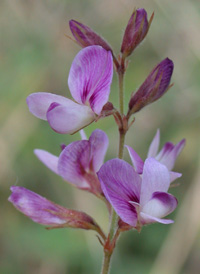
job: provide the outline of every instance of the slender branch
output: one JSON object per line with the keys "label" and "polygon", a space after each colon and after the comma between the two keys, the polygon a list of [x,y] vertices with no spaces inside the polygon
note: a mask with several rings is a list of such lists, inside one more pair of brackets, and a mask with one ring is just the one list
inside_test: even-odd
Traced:
{"label": "slender branch", "polygon": [[98,226],[97,225],[94,229],[95,231],[99,233],[99,234],[105,242],[106,238],[106,237],[102,229]]}

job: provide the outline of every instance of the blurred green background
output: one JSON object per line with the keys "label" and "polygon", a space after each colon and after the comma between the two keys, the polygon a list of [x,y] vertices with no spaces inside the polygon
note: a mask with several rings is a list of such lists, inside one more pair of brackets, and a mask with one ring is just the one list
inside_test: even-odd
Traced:
{"label": "blurred green background", "polygon": [[[77,274],[99,273],[102,259],[102,250],[94,232],[66,229],[47,230],[42,226],[33,222],[16,210],[7,200],[10,194],[9,187],[13,185],[24,186],[66,207],[84,211],[94,217],[107,231],[108,225],[108,217],[105,206],[90,194],[80,191],[69,185],[41,164],[33,153],[33,149],[42,148],[59,156],[61,143],[67,144],[80,138],[79,133],[72,136],[60,135],[52,131],[47,122],[41,121],[30,114],[25,100],[30,93],[40,91],[51,92],[70,97],[67,82],[67,78],[71,63],[80,48],[64,35],[70,35],[68,24],[69,19],[75,19],[88,25],[110,42],[114,50],[118,54],[124,29],[134,8],[142,7],[147,10],[149,17],[154,10],[155,16],[150,31],[142,45],[138,47],[130,59],[129,68],[126,75],[126,87],[125,103],[128,104],[131,92],[139,86],[154,66],[167,56],[174,61],[175,69],[173,76],[174,87],[160,100],[144,109],[136,115],[136,120],[127,137],[126,144],[131,145],[144,159],[149,145],[157,129],[161,129],[161,145],[167,141],[178,142],[183,138],[187,138],[187,144],[177,162],[175,170],[183,173],[179,187],[170,190],[179,199],[179,206],[172,216],[175,220],[175,224],[167,226],[156,224],[145,227],[140,234],[134,231],[125,232],[119,240],[113,259],[111,274],[149,273],[154,274],[200,273],[200,160],[199,135],[200,99],[200,2],[196,0],[187,1],[159,0],[146,1],[140,0],[103,0],[99,1],[87,0],[82,1],[58,0],[41,1],[37,0],[0,0],[0,29],[1,33],[0,54],[0,81],[1,85],[0,102],[0,227],[0,273],[5,274]],[[96,128],[104,129],[110,138],[110,145],[106,157],[106,161],[116,156],[118,139],[117,130],[112,116],[86,127],[87,136]],[[118,107],[118,93],[116,74],[113,80],[110,100]],[[130,161],[126,152],[125,158]]]}

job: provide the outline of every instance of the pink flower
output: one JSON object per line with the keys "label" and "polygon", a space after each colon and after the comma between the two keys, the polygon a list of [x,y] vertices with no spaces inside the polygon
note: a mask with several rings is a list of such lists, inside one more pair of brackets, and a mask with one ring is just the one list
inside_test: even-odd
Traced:
{"label": "pink flower", "polygon": [[170,183],[170,174],[167,168],[156,160],[152,158],[148,158],[144,164],[142,176],[135,172],[131,165],[124,161],[119,159],[113,159],[105,163],[98,172],[98,176],[104,193],[106,197],[122,220],[122,221],[139,230],[141,229],[142,225],[157,222],[165,224],[169,224],[174,221],[167,219],[161,219],[171,213],[177,207],[177,201],[175,197],[167,193]]}
{"label": "pink flower", "polygon": [[50,169],[54,172],[62,177],[66,181],[72,184],[81,189],[89,191],[98,196],[102,194],[101,186],[97,177],[96,173],[100,168],[103,163],[104,159],[108,146],[108,137],[102,130],[96,129],[90,136],[89,140],[85,140],[77,141],[73,142],[64,148],[61,153],[59,157],[56,156],[44,150],[36,149],[35,153],[38,158],[42,162]]}
{"label": "pink flower", "polygon": [[47,120],[53,130],[59,133],[63,133],[72,134],[83,128],[93,122],[100,113],[104,105],[107,103],[109,96],[113,73],[112,53],[99,46],[91,46],[81,50],[76,56],[72,64],[69,74],[68,83],[71,94],[75,102],[65,97],[49,93],[42,92],[30,94],[27,98],[27,102],[30,112],[37,117],[44,120]]}

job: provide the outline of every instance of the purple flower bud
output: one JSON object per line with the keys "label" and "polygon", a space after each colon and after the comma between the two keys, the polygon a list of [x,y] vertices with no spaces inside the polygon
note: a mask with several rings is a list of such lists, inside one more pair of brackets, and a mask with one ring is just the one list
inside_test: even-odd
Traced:
{"label": "purple flower bud", "polygon": [[53,228],[60,227],[60,228],[64,227],[68,227],[86,229],[90,229],[97,230],[98,226],[90,216],[82,212],[77,211],[68,209],[56,204],[37,194],[25,188],[16,186],[12,186],[11,189],[12,193],[8,200],[20,211],[34,221],[43,225],[48,225]]}
{"label": "purple flower bud", "polygon": [[148,23],[147,16],[147,12],[143,9],[137,9],[136,11],[135,9],[127,25],[124,35],[121,47],[121,54],[122,52],[124,58],[130,55],[133,51],[142,41],[145,37],[149,29],[151,23],[153,19],[154,14],[153,13]]}
{"label": "purple flower bud", "polygon": [[174,67],[173,63],[170,59],[166,58],[160,63],[155,67],[146,79],[143,84],[139,87],[138,91],[134,94],[132,96],[129,103],[129,109],[128,116],[129,116],[133,113],[137,112],[144,107],[149,104],[159,99],[171,86],[169,86]]}
{"label": "purple flower bud", "polygon": [[113,52],[109,44],[100,36],[96,33],[90,28],[88,26],[84,25],[79,22],[74,20],[70,20],[69,23],[70,28],[72,33],[74,37],[81,47],[85,47],[93,45],[98,45],[102,46],[105,50]]}

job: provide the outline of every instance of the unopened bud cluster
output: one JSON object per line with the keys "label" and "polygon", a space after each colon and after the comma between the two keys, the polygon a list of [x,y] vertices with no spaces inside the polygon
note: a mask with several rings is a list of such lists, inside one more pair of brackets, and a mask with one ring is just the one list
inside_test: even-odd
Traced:
{"label": "unopened bud cluster", "polygon": [[[148,32],[154,16],[154,12],[151,16],[149,20],[148,19],[147,12],[143,9],[134,10],[129,20],[124,33],[122,42],[121,47],[121,57],[117,60],[110,45],[99,35],[87,26],[72,19],[69,23],[70,28],[72,33],[74,37],[81,47],[86,47],[94,45],[99,45],[108,51],[111,51],[116,67],[116,69],[125,71],[124,62],[127,57],[131,55],[138,45],[143,41],[146,36]],[[147,105],[157,100],[171,87],[170,82],[173,71],[173,62],[168,58],[166,58],[155,67],[137,91],[132,93],[130,100],[129,105],[127,116],[129,118],[132,114],[137,112]]]}

